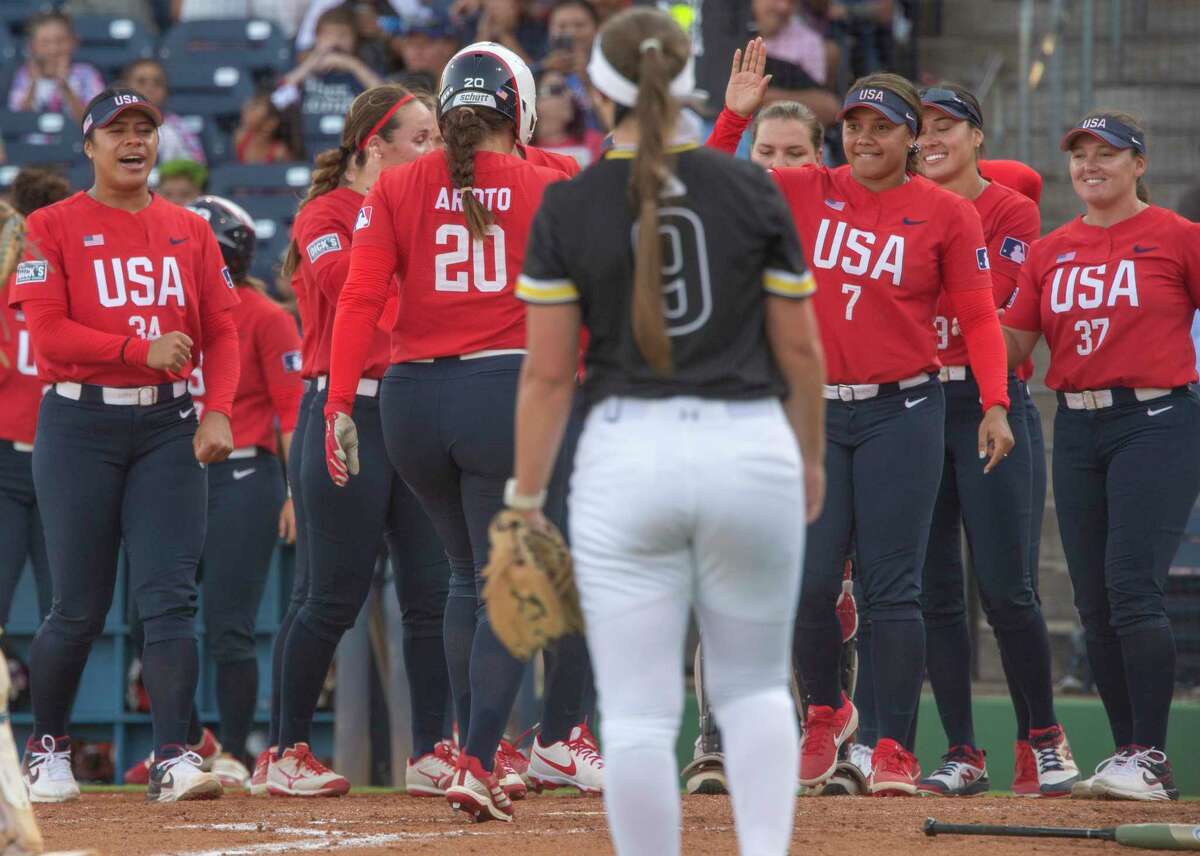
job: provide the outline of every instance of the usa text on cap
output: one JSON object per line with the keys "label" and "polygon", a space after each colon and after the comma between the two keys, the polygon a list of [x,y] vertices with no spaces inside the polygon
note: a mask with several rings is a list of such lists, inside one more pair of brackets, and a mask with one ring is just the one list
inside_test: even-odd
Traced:
{"label": "usa text on cap", "polygon": [[923,106],[937,110],[952,118],[967,121],[979,128],[983,127],[983,119],[975,107],[952,90],[943,88],[930,88],[921,93],[921,99]]}
{"label": "usa text on cap", "polygon": [[860,87],[850,91],[847,95],[842,108],[837,117],[839,121],[844,119],[847,113],[858,107],[867,107],[877,112],[895,124],[907,125],[914,136],[918,134],[919,125],[918,118],[905,100],[889,89],[878,87]]}
{"label": "usa text on cap", "polygon": [[103,128],[112,122],[121,114],[129,110],[137,110],[149,116],[156,126],[161,126],[164,119],[156,106],[132,89],[113,88],[107,90],[91,102],[82,122],[82,131],[85,136],[94,128]]}
{"label": "usa text on cap", "polygon": [[1088,118],[1083,120],[1063,136],[1059,147],[1064,151],[1068,151],[1074,138],[1080,134],[1088,134],[1115,148],[1122,149],[1132,149],[1142,154],[1146,153],[1145,142],[1141,134],[1114,116],[1102,115]]}

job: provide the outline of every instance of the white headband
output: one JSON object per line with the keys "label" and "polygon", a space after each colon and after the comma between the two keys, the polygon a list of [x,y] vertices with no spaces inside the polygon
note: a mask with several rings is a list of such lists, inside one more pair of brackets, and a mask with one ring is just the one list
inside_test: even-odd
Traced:
{"label": "white headband", "polygon": [[[601,40],[598,36],[594,41],[587,71],[590,82],[598,90],[617,104],[627,107],[636,106],[638,86],[626,78],[607,60],[601,48]],[[690,57],[681,72],[670,82],[669,93],[676,98],[684,98],[695,94],[695,80],[694,57]],[[656,48],[661,50],[661,45],[655,45]]]}

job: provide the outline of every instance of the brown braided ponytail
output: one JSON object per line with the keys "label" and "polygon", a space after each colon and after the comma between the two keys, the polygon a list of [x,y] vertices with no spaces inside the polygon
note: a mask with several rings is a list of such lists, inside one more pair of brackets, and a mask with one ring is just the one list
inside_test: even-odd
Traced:
{"label": "brown braided ponytail", "polygon": [[482,240],[493,221],[492,215],[473,192],[475,177],[475,153],[487,136],[507,129],[515,134],[512,121],[497,111],[485,107],[479,108],[462,106],[451,109],[441,117],[440,124],[445,147],[445,155],[452,186],[462,191],[462,202],[468,230],[473,239]]}
{"label": "brown braided ponytail", "polygon": [[669,94],[670,83],[682,70],[690,57],[691,42],[670,16],[653,9],[630,9],[612,18],[599,35],[604,56],[621,75],[638,85],[638,97],[633,112],[639,134],[637,151],[632,164],[629,189],[637,223],[634,284],[631,317],[634,339],[644,359],[658,374],[670,374],[673,369],[671,345],[663,312],[662,281],[662,247],[659,231],[659,195],[670,172],[666,157],[666,131],[675,124],[680,106]]}
{"label": "brown braided ponytail", "polygon": [[[370,131],[398,101],[411,93],[404,87],[396,84],[384,84],[367,90],[355,98],[348,112],[344,123],[339,147],[325,150],[315,157],[310,186],[306,195],[297,208],[297,213],[313,200],[339,187],[351,162],[360,169],[366,162],[365,146],[360,149]],[[300,259],[298,247],[293,239],[289,247],[282,266],[282,276],[289,279],[298,267]],[[391,136],[400,126],[399,112],[396,112],[376,134],[390,143]]]}

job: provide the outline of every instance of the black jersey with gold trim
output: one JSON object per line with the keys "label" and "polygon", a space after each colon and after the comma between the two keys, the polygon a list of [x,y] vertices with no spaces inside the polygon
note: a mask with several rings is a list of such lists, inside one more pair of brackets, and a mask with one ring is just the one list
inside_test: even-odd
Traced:
{"label": "black jersey with gold trim", "polygon": [[669,149],[670,176],[661,193],[659,211],[662,246],[663,310],[671,342],[674,371],[669,377],[656,374],[646,363],[635,344],[630,316],[635,266],[636,223],[628,192],[633,152],[617,149],[574,179],[548,187],[533,225],[517,290],[518,298],[536,304],[578,302],[591,338],[586,356],[585,394],[590,405],[612,395],[652,398],[683,396],[728,399],[749,399],[784,395],[785,386],[770,351],[765,332],[766,297],[805,298],[815,292],[786,202],[761,167],[692,145]]}

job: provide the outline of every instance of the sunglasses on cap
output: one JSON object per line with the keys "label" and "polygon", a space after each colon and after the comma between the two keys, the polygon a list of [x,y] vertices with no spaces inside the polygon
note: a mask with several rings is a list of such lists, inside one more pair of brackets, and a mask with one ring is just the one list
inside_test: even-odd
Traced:
{"label": "sunglasses on cap", "polygon": [[923,91],[921,97],[922,105],[939,111],[952,118],[967,121],[979,128],[983,128],[983,118],[975,107],[952,90],[943,88],[931,88]]}

